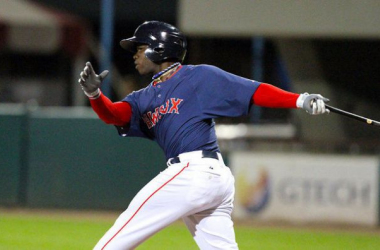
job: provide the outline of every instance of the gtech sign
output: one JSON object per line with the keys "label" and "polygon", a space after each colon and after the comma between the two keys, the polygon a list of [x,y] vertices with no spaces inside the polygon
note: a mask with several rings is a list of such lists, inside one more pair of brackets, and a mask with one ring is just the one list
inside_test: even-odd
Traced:
{"label": "gtech sign", "polygon": [[275,192],[281,202],[288,204],[296,204],[320,206],[354,207],[358,207],[358,208],[371,206],[371,193],[375,187],[368,181],[361,182],[343,179],[329,180],[316,178],[312,179],[306,178],[285,178],[279,181],[276,192]]}
{"label": "gtech sign", "polygon": [[361,157],[326,155],[292,154],[274,154],[264,153],[257,154],[238,152],[231,155],[231,160],[230,164],[236,179],[236,189],[235,216],[241,218],[252,217],[262,220],[277,220],[293,222],[331,222],[370,225],[376,226],[379,220],[378,216],[379,200],[379,157]]}

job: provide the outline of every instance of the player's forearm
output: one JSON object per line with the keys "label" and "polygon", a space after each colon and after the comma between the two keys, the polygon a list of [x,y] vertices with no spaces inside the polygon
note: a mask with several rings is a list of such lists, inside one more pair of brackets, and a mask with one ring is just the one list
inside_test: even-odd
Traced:
{"label": "player's forearm", "polygon": [[129,123],[132,115],[132,110],[130,104],[126,102],[116,102],[114,103],[101,93],[99,97],[95,99],[90,98],[90,102],[93,109],[97,114],[101,120],[108,124],[111,124],[119,126],[123,126]]}
{"label": "player's forearm", "polygon": [[297,100],[301,94],[298,94],[286,91],[272,85],[264,83],[262,83],[255,92],[252,97],[251,103],[259,106],[271,108],[297,108]]}

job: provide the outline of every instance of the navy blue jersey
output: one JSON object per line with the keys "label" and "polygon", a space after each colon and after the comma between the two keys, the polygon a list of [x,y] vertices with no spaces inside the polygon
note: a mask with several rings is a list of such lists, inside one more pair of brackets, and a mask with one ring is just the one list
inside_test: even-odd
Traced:
{"label": "navy blue jersey", "polygon": [[126,136],[143,137],[156,141],[164,151],[167,158],[174,157],[181,153],[199,150],[219,151],[215,130],[214,118],[221,117],[235,117],[248,114],[251,98],[260,83],[255,81],[234,75],[213,66],[205,65],[185,65],[173,76],[164,82],[153,85],[152,83],[145,88],[130,94],[123,99],[132,106],[132,116],[130,124],[125,127],[118,127],[119,135]]}

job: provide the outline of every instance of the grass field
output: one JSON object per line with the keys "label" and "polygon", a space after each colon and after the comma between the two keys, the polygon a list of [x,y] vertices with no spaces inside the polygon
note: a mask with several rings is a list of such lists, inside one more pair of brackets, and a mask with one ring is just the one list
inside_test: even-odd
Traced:
{"label": "grass field", "polygon": [[[116,218],[117,214],[106,215],[94,213],[89,214],[81,212],[77,213],[57,212],[12,212],[0,210],[0,250],[34,250],[50,249],[59,250],[92,249],[96,242],[111,225]],[[352,249],[366,249],[371,250],[380,249],[380,235],[379,230],[344,230],[299,228],[295,227],[258,226],[236,225],[236,236],[240,249],[272,249],[280,250],[329,249],[333,250]],[[190,234],[182,223],[174,223],[174,224],[155,235],[137,249],[141,250],[156,249],[178,249],[185,250],[198,249]]]}

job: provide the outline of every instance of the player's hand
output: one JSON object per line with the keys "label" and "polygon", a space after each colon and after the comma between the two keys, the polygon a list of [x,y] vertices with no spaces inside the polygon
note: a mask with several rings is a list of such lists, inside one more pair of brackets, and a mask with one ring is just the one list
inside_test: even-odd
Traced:
{"label": "player's hand", "polygon": [[95,72],[90,62],[87,62],[85,67],[83,71],[80,73],[80,77],[78,81],[81,86],[81,87],[85,94],[89,97],[95,97],[100,94],[99,93],[99,89],[104,78],[108,75],[109,71],[107,70],[104,71],[98,75]]}
{"label": "player's hand", "polygon": [[312,115],[317,115],[331,112],[325,107],[325,103],[330,101],[326,98],[319,94],[311,94],[305,93],[300,95],[299,99],[297,101],[297,106],[302,108],[306,110],[306,112]]}

